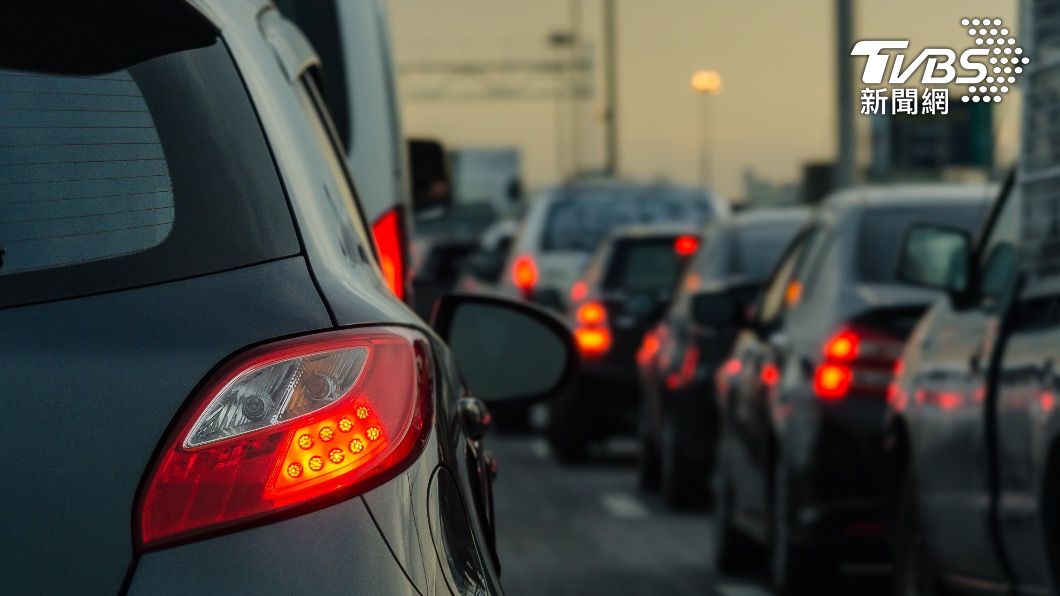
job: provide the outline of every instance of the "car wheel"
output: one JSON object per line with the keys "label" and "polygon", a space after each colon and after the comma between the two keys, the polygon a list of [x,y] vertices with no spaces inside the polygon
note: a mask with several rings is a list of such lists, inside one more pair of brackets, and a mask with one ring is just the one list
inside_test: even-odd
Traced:
{"label": "car wheel", "polygon": [[581,392],[573,391],[561,396],[554,401],[551,408],[547,435],[550,446],[553,452],[562,463],[581,463],[587,459],[589,447],[589,438],[585,432],[581,419],[578,399]]}
{"label": "car wheel", "polygon": [[705,488],[705,470],[702,476],[686,455],[672,417],[668,416],[663,421],[661,436],[661,486],[664,503],[667,508],[673,510],[685,509],[706,503]]}
{"label": "car wheel", "polygon": [[794,541],[790,531],[791,505],[785,471],[779,459],[774,465],[773,482],[773,494],[772,529],[770,539],[770,573],[775,592],[781,596],[811,594],[826,594],[834,587],[835,567],[827,558],[827,554],[811,547]]}
{"label": "car wheel", "polygon": [[938,583],[938,577],[924,543],[915,496],[915,486],[910,478],[903,482],[897,507],[895,523],[893,525],[891,544],[894,569],[892,592],[897,596],[937,596],[947,594]]}
{"label": "car wheel", "polygon": [[736,574],[754,570],[753,562],[759,552],[751,538],[734,526],[732,517],[733,513],[733,497],[724,465],[718,465],[715,483],[715,512],[712,526],[715,551],[715,567],[719,572],[727,574]]}

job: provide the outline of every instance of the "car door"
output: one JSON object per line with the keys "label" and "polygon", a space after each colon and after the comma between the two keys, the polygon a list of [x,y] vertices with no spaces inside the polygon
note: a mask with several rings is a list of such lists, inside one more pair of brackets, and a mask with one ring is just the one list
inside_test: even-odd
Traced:
{"label": "car door", "polygon": [[774,383],[779,372],[771,362],[765,361],[769,350],[769,337],[782,325],[785,308],[791,298],[789,289],[805,247],[807,235],[802,233],[788,249],[766,285],[751,329],[746,329],[739,334],[733,350],[733,358],[740,363],[738,376],[727,381],[732,386],[728,394],[720,394],[724,433],[723,453],[729,470],[734,512],[739,523],[764,540],[768,525],[768,478],[771,473],[768,459],[771,428],[768,389]]}
{"label": "car door", "polygon": [[1012,579],[1019,585],[1021,593],[1052,593],[1048,544],[1056,538],[1055,525],[1050,529],[1051,514],[1058,495],[1055,484],[1056,466],[1060,463],[1055,448],[1060,420],[1056,412],[1058,389],[1057,364],[1060,360],[1060,317],[1057,308],[1060,288],[1055,279],[1048,282],[1029,282],[1014,305],[1006,323],[1006,335],[997,375],[996,426],[997,448],[997,525],[1004,554],[1011,565]]}
{"label": "car door", "polygon": [[1003,565],[996,559],[989,515],[990,491],[987,406],[992,397],[988,383],[994,347],[999,336],[1000,318],[1006,307],[1014,271],[1011,260],[1005,257],[1017,240],[1020,199],[1006,190],[991,216],[976,255],[977,284],[970,297],[940,305],[933,330],[920,336],[921,366],[912,380],[912,394],[916,416],[910,432],[917,454],[913,465],[920,498],[920,509],[925,538],[943,573],[955,578],[973,578],[997,581],[1004,580]]}

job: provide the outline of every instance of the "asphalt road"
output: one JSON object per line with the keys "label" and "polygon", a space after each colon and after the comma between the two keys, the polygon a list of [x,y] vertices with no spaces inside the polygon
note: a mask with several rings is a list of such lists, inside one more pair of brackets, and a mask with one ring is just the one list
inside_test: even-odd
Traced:
{"label": "asphalt road", "polygon": [[644,494],[636,486],[634,444],[614,443],[590,464],[574,467],[560,466],[550,455],[545,440],[534,437],[514,437],[497,434],[490,435],[487,446],[498,456],[499,466],[495,497],[503,584],[509,595],[689,595],[759,596],[768,593],[757,578],[720,578],[712,569],[711,519],[705,512],[667,513],[656,495]]}

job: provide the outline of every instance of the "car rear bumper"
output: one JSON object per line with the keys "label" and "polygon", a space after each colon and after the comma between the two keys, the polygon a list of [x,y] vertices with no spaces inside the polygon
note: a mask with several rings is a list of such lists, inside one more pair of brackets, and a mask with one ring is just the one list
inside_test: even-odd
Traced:
{"label": "car rear bumper", "polygon": [[[786,466],[789,471],[789,492],[794,510],[792,531],[796,540],[846,548],[861,544],[871,551],[884,542],[887,517],[885,461],[883,447],[883,421],[885,405],[881,398],[852,396],[840,403],[818,404],[813,423],[794,425],[784,443]],[[797,439],[792,435],[806,433],[805,437]]]}
{"label": "car rear bumper", "polygon": [[279,522],[145,554],[140,557],[129,586],[128,594],[226,594],[249,593],[303,593],[326,594],[336,593],[417,594],[417,590],[392,554],[360,498],[354,498],[321,510]]}

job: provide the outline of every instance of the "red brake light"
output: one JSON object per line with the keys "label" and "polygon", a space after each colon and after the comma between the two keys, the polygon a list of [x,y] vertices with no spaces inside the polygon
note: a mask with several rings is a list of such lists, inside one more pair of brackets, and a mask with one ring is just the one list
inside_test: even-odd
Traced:
{"label": "red brake light", "polygon": [[899,358],[903,345],[901,340],[871,329],[859,328],[843,328],[828,339],[822,349],[824,360],[815,370],[813,388],[816,395],[822,399],[832,401],[843,399],[852,391],[869,395],[878,395],[894,402],[897,398],[897,388],[889,387],[900,366]]}
{"label": "red brake light", "polygon": [[736,376],[740,374],[742,370],[742,362],[737,358],[731,358],[725,362],[721,369],[723,373],[728,376]]}
{"label": "red brake light", "polygon": [[677,238],[674,243],[674,249],[677,254],[681,256],[689,256],[694,254],[698,250],[699,244],[699,238],[691,235],[684,235]]}
{"label": "red brake light", "polygon": [[379,258],[379,263],[388,286],[400,299],[405,300],[405,252],[404,231],[401,213],[398,207],[388,211],[379,218],[373,226],[373,234]]}
{"label": "red brake light", "polygon": [[516,287],[524,291],[529,291],[535,286],[538,280],[538,272],[536,264],[530,256],[522,255],[515,260],[513,267],[513,281]]}
{"label": "red brake light", "polygon": [[832,337],[827,341],[823,349],[825,357],[829,359],[844,361],[854,360],[857,355],[858,344],[860,339],[859,335],[855,332],[851,330],[843,330]]}
{"label": "red brake light", "polygon": [[601,303],[595,302],[589,302],[579,306],[576,312],[576,320],[578,324],[586,326],[597,326],[605,323],[607,316],[606,308]]}
{"label": "red brake light", "polygon": [[762,383],[768,387],[773,387],[780,381],[780,372],[776,365],[771,363],[765,363],[760,371],[760,379]]}
{"label": "red brake light", "polygon": [[609,329],[605,327],[598,327],[588,328],[582,327],[575,330],[574,335],[580,351],[585,356],[599,356],[605,353],[610,349],[612,342],[611,334]]}
{"label": "red brake light", "polygon": [[642,343],[637,352],[635,358],[639,364],[645,365],[651,362],[651,361],[659,351],[661,347],[661,342],[659,336],[653,331],[649,331],[644,334]]}
{"label": "red brake light", "polygon": [[338,331],[288,340],[250,350],[236,357],[209,379],[167,442],[146,482],[138,514],[139,540],[144,547],[152,547],[251,522],[297,507],[323,506],[358,494],[398,474],[421,449],[430,427],[431,408],[429,355],[425,339],[408,329],[384,327]]}
{"label": "red brake light", "polygon": [[853,375],[850,366],[839,364],[826,363],[817,368],[814,376],[813,385],[815,393],[821,398],[827,400],[837,400],[844,398],[852,383]]}
{"label": "red brake light", "polygon": [[570,287],[570,298],[572,302],[579,302],[587,296],[588,292],[588,287],[586,282],[582,280],[578,280]]}

